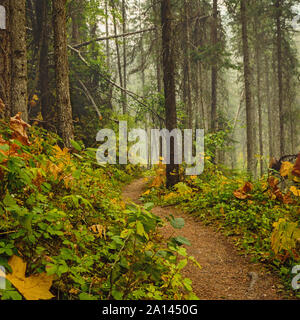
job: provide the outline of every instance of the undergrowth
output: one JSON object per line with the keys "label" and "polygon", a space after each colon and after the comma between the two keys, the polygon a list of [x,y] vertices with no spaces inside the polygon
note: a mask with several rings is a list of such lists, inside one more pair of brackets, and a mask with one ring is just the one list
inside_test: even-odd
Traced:
{"label": "undergrowth", "polygon": [[249,256],[253,262],[261,262],[270,269],[278,273],[283,281],[281,291],[300,298],[300,294],[291,290],[291,280],[296,275],[291,274],[292,267],[300,263],[300,222],[299,179],[289,173],[294,166],[287,162],[281,173],[284,177],[279,174],[270,176],[265,176],[258,180],[250,183],[246,174],[238,173],[231,173],[227,170],[220,170],[207,159],[205,165],[205,170],[202,175],[189,177],[182,175],[182,182],[178,183],[172,190],[166,190],[165,185],[164,165],[160,164],[149,176],[155,175],[142,197],[145,202],[152,201],[161,206],[174,205],[191,214],[200,218],[203,223],[212,225],[231,239],[241,254]]}
{"label": "undergrowth", "polygon": [[[0,265],[5,267],[7,273],[6,290],[0,290],[0,299],[20,299],[31,297],[38,299],[51,296],[56,299],[79,299],[83,300],[110,299],[134,300],[139,299],[187,299],[196,298],[192,291],[190,280],[182,277],[181,270],[186,264],[188,259],[194,259],[188,256],[181,243],[171,238],[166,245],[157,231],[163,222],[150,212],[152,204],[147,204],[143,207],[132,204],[126,206],[121,197],[121,187],[140,173],[138,168],[131,165],[121,167],[115,166],[101,167],[96,163],[95,149],[86,148],[80,143],[74,141],[72,150],[59,147],[62,143],[57,136],[35,127],[29,128],[29,138],[25,130],[27,126],[19,118],[11,119],[10,128],[2,121],[0,127]],[[18,282],[18,276],[23,278],[22,283]],[[29,289],[24,283],[28,284],[35,288]],[[42,280],[48,284],[43,287]],[[25,273],[20,275],[20,269]]]}

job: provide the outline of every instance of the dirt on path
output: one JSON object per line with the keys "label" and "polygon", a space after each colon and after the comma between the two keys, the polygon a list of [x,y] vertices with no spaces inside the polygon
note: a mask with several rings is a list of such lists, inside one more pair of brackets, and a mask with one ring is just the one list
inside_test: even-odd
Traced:
{"label": "dirt on path", "polygon": [[[261,264],[255,264],[238,254],[234,246],[226,237],[221,234],[216,232],[210,227],[203,225],[199,220],[172,207],[164,208],[160,207],[156,207],[151,211],[158,216],[163,218],[172,214],[176,217],[182,217],[185,221],[185,225],[183,229],[179,230],[175,230],[168,224],[162,228],[161,233],[166,239],[171,236],[183,236],[190,240],[192,246],[187,246],[188,253],[196,258],[202,268],[201,270],[191,263],[183,270],[184,276],[192,279],[194,292],[202,300],[278,300],[284,298],[277,292],[277,288],[280,282],[276,277],[265,270]],[[125,187],[123,194],[123,198],[126,202],[131,201],[141,205],[139,199],[145,188],[146,183],[145,179],[138,179]]]}

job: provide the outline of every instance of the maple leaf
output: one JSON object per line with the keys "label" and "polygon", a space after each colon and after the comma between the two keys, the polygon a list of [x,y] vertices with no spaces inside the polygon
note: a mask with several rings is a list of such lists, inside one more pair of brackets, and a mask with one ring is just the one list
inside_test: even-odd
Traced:
{"label": "maple leaf", "polygon": [[52,276],[49,276],[45,273],[38,274],[29,276],[30,277],[25,277],[26,267],[27,263],[23,261],[20,257],[14,255],[10,259],[8,263],[12,269],[12,273],[7,275],[6,277],[27,300],[37,300],[41,299],[45,300],[50,299],[54,297],[49,290],[52,284],[53,280]]}
{"label": "maple leaf", "polygon": [[12,138],[17,140],[21,142],[24,146],[25,145],[29,146],[30,144],[26,131],[27,128],[31,127],[30,125],[25,122],[21,119],[21,114],[20,112],[15,116],[10,118],[10,129],[13,131]]}
{"label": "maple leaf", "polygon": [[243,187],[240,188],[234,192],[234,196],[239,199],[243,200],[249,198],[251,198],[251,194],[250,196],[248,193],[253,190],[253,186],[250,182],[246,182]]}

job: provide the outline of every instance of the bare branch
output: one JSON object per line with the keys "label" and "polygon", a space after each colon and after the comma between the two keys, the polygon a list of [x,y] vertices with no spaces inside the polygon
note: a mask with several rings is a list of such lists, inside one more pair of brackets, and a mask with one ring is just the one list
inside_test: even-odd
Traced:
{"label": "bare branch", "polygon": [[[157,113],[153,110],[146,104],[142,101],[140,101],[144,98],[131,91],[120,86],[119,85],[108,78],[99,73],[99,74],[102,78],[103,79],[120,90],[127,93],[130,97],[151,112],[159,119],[162,121],[165,121],[165,119],[163,118]],[[77,53],[80,59],[89,67],[90,67],[90,65],[82,56],[80,52],[80,51],[69,45],[68,44],[68,48]]]}
{"label": "bare branch", "polygon": [[86,46],[94,42],[101,41],[103,41],[113,39],[121,38],[138,34],[146,32],[154,31],[157,28],[153,27],[151,28],[150,28],[133,32],[129,32],[124,34],[117,35],[113,35],[109,36],[96,38],[86,42],[79,44],[73,46],[73,48],[78,49],[82,47]]}

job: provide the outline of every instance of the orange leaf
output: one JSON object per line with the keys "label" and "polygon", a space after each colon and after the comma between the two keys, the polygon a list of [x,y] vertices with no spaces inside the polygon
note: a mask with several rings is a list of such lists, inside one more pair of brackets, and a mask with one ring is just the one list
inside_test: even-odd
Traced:
{"label": "orange leaf", "polygon": [[270,178],[269,176],[268,182],[271,188],[273,189],[273,188],[277,187],[277,186],[279,182],[280,181],[276,178],[272,176]]}
{"label": "orange leaf", "polygon": [[24,145],[30,145],[30,144],[26,131],[26,129],[30,127],[30,125],[25,122],[21,119],[21,113],[19,112],[15,117],[11,117],[10,122],[10,127],[13,132],[12,137],[12,138],[17,140],[23,144]]}
{"label": "orange leaf", "polygon": [[240,188],[234,192],[234,196],[239,199],[243,200],[249,198],[251,198],[251,195],[249,194],[248,193],[253,190],[253,184],[249,183],[251,182],[246,182],[243,187]]}
{"label": "orange leaf", "polygon": [[241,188],[242,192],[247,193],[253,190],[253,184],[249,183],[251,182],[246,182],[242,189]]}
{"label": "orange leaf", "polygon": [[300,153],[299,153],[295,164],[293,168],[292,173],[295,176],[300,177]]}
{"label": "orange leaf", "polygon": [[249,195],[246,194],[241,192],[241,191],[238,190],[234,192],[234,196],[239,199],[243,200],[248,198]]}
{"label": "orange leaf", "polygon": [[291,197],[291,192],[287,193],[287,194],[283,196],[283,203],[286,204],[293,204],[294,202],[294,201]]}

